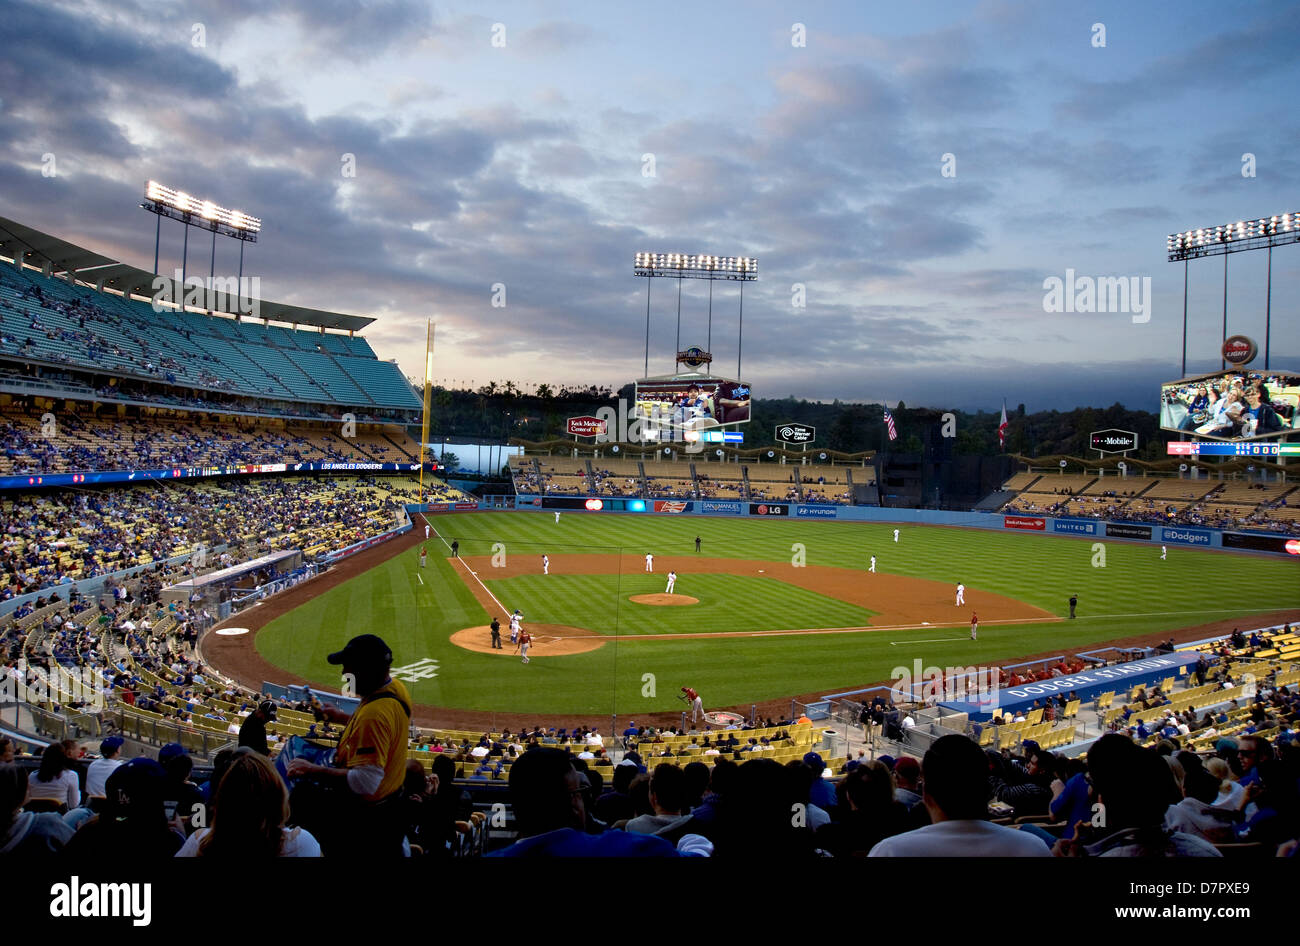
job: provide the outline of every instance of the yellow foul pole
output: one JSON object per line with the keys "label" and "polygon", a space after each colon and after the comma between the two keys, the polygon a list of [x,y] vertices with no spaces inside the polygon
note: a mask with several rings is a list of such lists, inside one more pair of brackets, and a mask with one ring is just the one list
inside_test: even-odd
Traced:
{"label": "yellow foul pole", "polygon": [[430,319],[427,326],[425,372],[423,395],[423,412],[422,433],[419,456],[420,470],[419,478],[420,498],[421,503],[426,501],[423,481],[426,446],[429,440],[432,364],[433,366],[433,324]]}

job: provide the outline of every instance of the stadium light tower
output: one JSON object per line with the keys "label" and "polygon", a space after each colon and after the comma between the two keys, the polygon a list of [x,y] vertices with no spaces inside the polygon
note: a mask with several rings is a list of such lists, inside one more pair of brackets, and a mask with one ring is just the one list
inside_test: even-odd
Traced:
{"label": "stadium light tower", "polygon": [[740,282],[740,331],[738,337],[738,357],[737,378],[740,377],[741,356],[743,341],[743,283],[758,279],[758,262],[756,258],[639,252],[635,254],[634,275],[647,278],[647,306],[645,354],[645,372],[648,376],[648,360],[650,317],[650,278],[673,277],[678,278],[678,330],[676,351],[680,349],[680,306],[681,280],[685,278],[709,280],[708,340],[707,347],[711,350],[711,328],[712,282],[719,279]]}
{"label": "stadium light tower", "polygon": [[[1168,262],[1184,261],[1185,266],[1184,283],[1182,377],[1186,376],[1188,267],[1190,260],[1217,255],[1224,255],[1223,341],[1227,339],[1227,256],[1233,253],[1264,248],[1268,251],[1266,302],[1266,324],[1264,369],[1269,368],[1269,342],[1271,330],[1271,254],[1274,247],[1300,242],[1300,211],[1170,234],[1167,238]],[[1221,366],[1226,369],[1227,364],[1225,360]]]}
{"label": "stadium light tower", "polygon": [[177,191],[151,180],[146,185],[145,199],[139,206],[156,215],[155,257],[154,274],[158,274],[161,218],[166,217],[180,221],[185,225],[182,268],[182,293],[184,289],[188,249],[188,230],[192,226],[212,232],[212,246],[210,266],[210,278],[215,277],[215,254],[216,236],[220,234],[240,241],[240,255],[238,277],[241,285],[244,248],[245,243],[256,243],[262,224],[261,220],[239,211],[222,207],[209,200],[200,200],[184,192]]}

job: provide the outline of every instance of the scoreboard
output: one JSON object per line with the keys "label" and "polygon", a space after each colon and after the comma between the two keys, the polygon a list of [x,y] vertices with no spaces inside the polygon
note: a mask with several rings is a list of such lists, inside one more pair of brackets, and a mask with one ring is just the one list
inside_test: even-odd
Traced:
{"label": "scoreboard", "polygon": [[1167,444],[1167,454],[1171,456],[1222,456],[1255,457],[1300,456],[1300,443],[1218,442],[1204,442],[1174,441]]}

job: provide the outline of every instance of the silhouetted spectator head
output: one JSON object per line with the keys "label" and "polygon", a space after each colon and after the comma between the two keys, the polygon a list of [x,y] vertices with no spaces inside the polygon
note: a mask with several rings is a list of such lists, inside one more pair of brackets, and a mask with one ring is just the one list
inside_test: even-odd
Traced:
{"label": "silhouetted spectator head", "polygon": [[165,745],[159,750],[158,761],[167,773],[169,778],[177,782],[183,782],[187,780],[193,768],[193,761],[183,746],[178,743],[170,743]]}
{"label": "silhouetted spectator head", "polygon": [[684,772],[674,764],[662,763],[656,767],[650,781],[650,800],[656,814],[682,814],[686,802],[686,782]]}
{"label": "silhouetted spectator head", "polygon": [[887,767],[876,761],[869,761],[856,766],[840,783],[837,793],[842,805],[857,811],[881,810],[889,806],[894,800],[894,778]]}
{"label": "silhouetted spectator head", "polygon": [[0,835],[5,834],[26,802],[28,793],[28,779],[27,770],[20,766],[8,763],[0,763]]}
{"label": "silhouetted spectator head", "polygon": [[408,795],[417,795],[422,796],[426,794],[428,787],[428,778],[421,762],[415,759],[409,759],[405,771],[403,794]]}
{"label": "silhouetted spectator head", "polygon": [[626,795],[634,778],[640,774],[636,764],[621,764],[615,767],[611,782],[613,792]]}
{"label": "silhouetted spectator head", "polygon": [[728,857],[751,857],[795,854],[797,850],[797,836],[792,777],[785,767],[771,759],[749,760],[739,766],[734,782],[719,799],[716,844],[716,855]]}
{"label": "silhouetted spectator head", "polygon": [[564,828],[584,830],[586,818],[583,796],[584,788],[568,754],[562,750],[544,747],[530,750],[512,765],[509,776],[509,788],[519,835],[524,838]]}
{"label": "silhouetted spectator head", "polygon": [[1174,774],[1163,757],[1136,745],[1126,736],[1113,733],[1104,735],[1094,744],[1087,754],[1091,780],[1101,803],[1105,806],[1106,826],[1107,831],[1162,824],[1168,806],[1181,800],[1182,793],[1178,790]]}
{"label": "silhouetted spectator head", "polygon": [[165,769],[158,763],[146,757],[136,757],[118,767],[109,777],[105,784],[105,804],[102,820],[126,820],[142,824],[165,822],[164,798],[168,779]]}
{"label": "silhouetted spectator head", "polygon": [[918,784],[921,774],[921,766],[919,761],[909,756],[902,756],[896,760],[893,770],[893,776],[898,787],[915,792],[918,788]]}
{"label": "silhouetted spectator head", "polygon": [[685,799],[685,805],[692,808],[698,806],[709,787],[710,775],[709,767],[704,762],[692,762],[683,767]]}
{"label": "silhouetted spectator head", "polygon": [[432,765],[432,773],[439,779],[438,794],[445,795],[454,791],[458,791],[454,786],[456,767],[454,760],[444,753],[440,753],[435,756]]}
{"label": "silhouetted spectator head", "polygon": [[[990,759],[973,741],[963,735],[953,734],[938,739],[925,754],[921,763],[923,786],[923,800],[934,822],[945,820],[985,820],[988,815],[988,803],[992,793],[989,778]],[[1000,761],[994,753],[993,758],[1000,766]]]}
{"label": "silhouetted spectator head", "polygon": [[342,650],[329,655],[327,659],[330,664],[341,666],[344,674],[350,674],[355,682],[357,693],[363,697],[377,690],[388,678],[393,657],[391,649],[381,638],[372,634],[364,634],[352,638]]}
{"label": "silhouetted spectator head", "polygon": [[710,774],[709,791],[715,795],[722,796],[736,784],[740,764],[728,759],[717,759]]}

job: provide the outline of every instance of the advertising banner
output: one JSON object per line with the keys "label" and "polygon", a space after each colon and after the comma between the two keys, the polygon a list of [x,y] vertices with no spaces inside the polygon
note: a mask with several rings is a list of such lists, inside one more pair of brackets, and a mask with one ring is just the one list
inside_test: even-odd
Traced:
{"label": "advertising banner", "polygon": [[668,513],[675,514],[692,511],[692,501],[674,500],[655,500],[653,504],[654,513]]}
{"label": "advertising banner", "polygon": [[837,507],[825,505],[799,505],[795,507],[795,515],[799,518],[837,518]]}
{"label": "advertising banner", "polygon": [[[0,476],[0,489],[19,489],[40,487],[133,482],[147,480],[179,479],[303,472],[371,472],[400,473],[419,472],[419,463],[393,463],[302,462],[293,464],[279,463],[251,464],[214,467],[195,467],[141,470],[116,470],[79,473],[53,473]],[[437,464],[425,463],[425,471],[436,472],[440,469]]]}
{"label": "advertising banner", "polygon": [[789,506],[785,504],[757,503],[749,503],[749,514],[759,516],[785,516],[789,514]]}
{"label": "advertising banner", "polygon": [[607,422],[597,417],[586,415],[588,416],[571,417],[566,419],[566,432],[570,435],[592,437],[605,434],[607,430]]}
{"label": "advertising banner", "polygon": [[1059,533],[1090,535],[1097,535],[1099,523],[1095,521],[1074,519],[1054,519],[1052,523],[1052,531]]}
{"label": "advertising banner", "polygon": [[1044,531],[1046,527],[1046,520],[1041,517],[1013,516],[1008,515],[1004,517],[1004,528],[1011,529],[1016,529]]}
{"label": "advertising banner", "polygon": [[1204,530],[1175,527],[1163,527],[1162,532],[1162,541],[1184,544],[1210,546],[1212,532]]}
{"label": "advertising banner", "polygon": [[1300,539],[1281,536],[1268,536],[1256,534],[1232,533],[1225,532],[1222,536],[1222,543],[1224,548],[1234,548],[1284,553],[1300,557]]}
{"label": "advertising banner", "polygon": [[741,514],[744,510],[743,504],[738,501],[726,501],[704,500],[700,502],[701,512],[706,513],[737,515]]}
{"label": "advertising banner", "polygon": [[1108,536],[1128,538],[1147,539],[1152,539],[1152,526],[1106,523],[1105,534]]}

